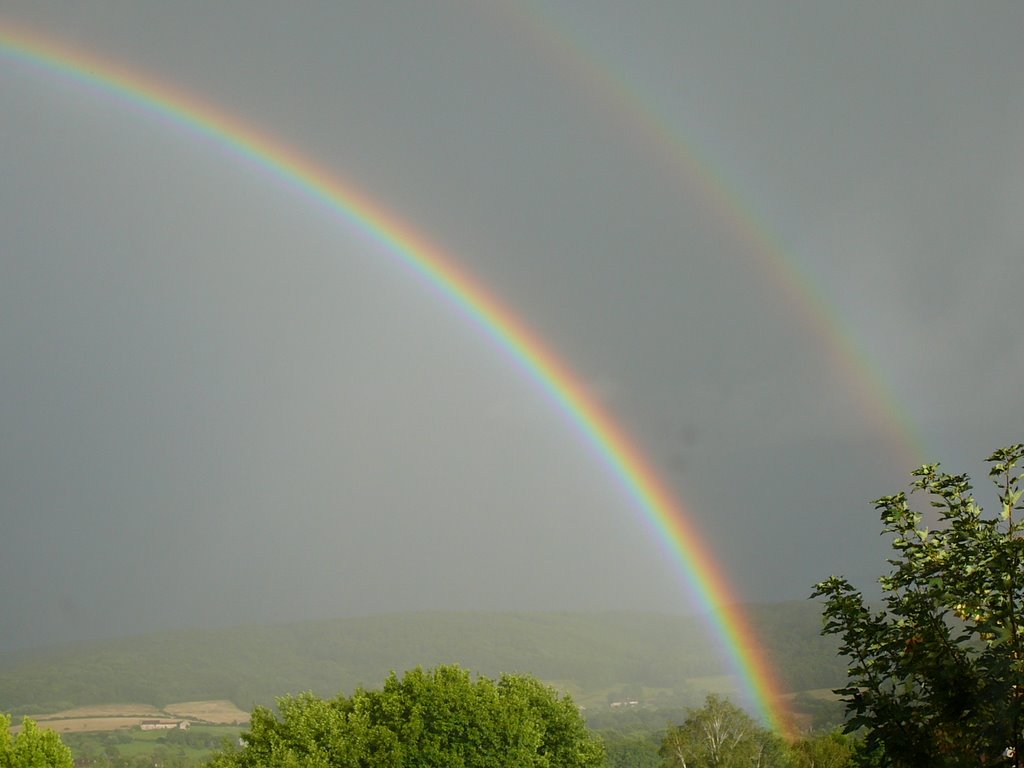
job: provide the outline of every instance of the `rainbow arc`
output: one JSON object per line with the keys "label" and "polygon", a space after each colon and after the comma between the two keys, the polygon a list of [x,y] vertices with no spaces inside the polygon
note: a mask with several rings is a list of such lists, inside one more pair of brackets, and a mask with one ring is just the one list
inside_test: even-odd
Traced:
{"label": "rainbow arc", "polygon": [[593,448],[669,552],[685,584],[706,610],[710,627],[752,704],[769,727],[789,734],[791,722],[780,700],[777,676],[765,656],[725,574],[692,525],[692,512],[670,492],[642,451],[561,360],[512,310],[449,256],[356,187],[333,174],[296,149],[193,95],[141,72],[49,37],[0,20],[0,56],[53,76],[77,83],[102,96],[126,104],[187,134],[213,142],[231,154],[258,167],[290,191],[340,217],[354,231],[417,275],[469,321],[481,327],[495,344],[516,362]]}

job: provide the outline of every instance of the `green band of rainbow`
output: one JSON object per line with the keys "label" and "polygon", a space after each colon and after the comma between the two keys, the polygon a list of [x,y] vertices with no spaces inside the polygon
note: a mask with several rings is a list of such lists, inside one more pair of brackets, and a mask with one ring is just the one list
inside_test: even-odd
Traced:
{"label": "green band of rainbow", "polygon": [[780,702],[778,683],[721,568],[695,532],[683,503],[675,499],[625,432],[599,406],[570,371],[524,323],[454,261],[352,186],[333,176],[300,153],[209,104],[154,79],[71,46],[0,20],[0,56],[78,83],[143,110],[214,143],[264,170],[292,190],[325,207],[417,274],[481,328],[537,383],[590,445],[635,502],[654,535],[670,555],[687,587],[707,611],[711,627],[750,700],[768,726],[788,734],[791,721]]}

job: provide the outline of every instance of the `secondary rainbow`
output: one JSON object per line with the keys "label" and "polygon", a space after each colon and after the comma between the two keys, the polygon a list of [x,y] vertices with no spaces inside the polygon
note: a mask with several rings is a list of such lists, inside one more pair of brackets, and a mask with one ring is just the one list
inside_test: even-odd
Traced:
{"label": "secondary rainbow", "polygon": [[787,734],[791,728],[788,714],[780,703],[778,682],[745,616],[738,610],[736,595],[725,575],[693,527],[687,508],[673,496],[632,440],[585,389],[578,379],[524,323],[457,263],[384,208],[295,149],[188,93],[127,67],[0,19],[0,56],[10,64],[45,72],[78,84],[205,139],[274,177],[287,187],[344,219],[354,230],[425,280],[430,286],[480,328],[521,367],[581,435],[631,497],[663,547],[667,549],[686,584],[707,611],[710,624],[752,704],[770,727]]}
{"label": "secondary rainbow", "polygon": [[558,15],[556,5],[532,2],[491,7],[505,25],[516,24],[516,32],[551,59],[551,69],[566,79],[576,92],[583,91],[607,110],[610,119],[621,121],[629,137],[656,156],[658,166],[690,187],[697,189],[710,217],[742,247],[742,252],[758,265],[773,285],[781,303],[795,313],[798,326],[817,334],[819,346],[863,415],[894,449],[896,465],[919,466],[928,454],[907,409],[899,403],[870,353],[808,273],[739,191],[742,187],[728,180],[722,162],[714,162],[704,147],[707,143],[694,141],[677,121],[666,117],[655,99],[598,53]]}

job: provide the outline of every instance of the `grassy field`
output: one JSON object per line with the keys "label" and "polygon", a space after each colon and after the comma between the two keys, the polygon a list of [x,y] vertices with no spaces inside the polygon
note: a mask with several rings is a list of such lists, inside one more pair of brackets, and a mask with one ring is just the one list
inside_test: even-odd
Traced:
{"label": "grassy field", "polygon": [[65,734],[62,738],[71,749],[76,761],[104,764],[121,760],[131,760],[144,757],[147,764],[159,765],[172,764],[191,766],[200,765],[225,743],[235,743],[244,728],[236,725],[192,725],[188,731],[142,731],[137,728],[126,730]]}
{"label": "grassy field", "polygon": [[[235,743],[248,722],[249,715],[227,700],[201,700],[169,704],[161,708],[146,704],[130,703],[84,706],[32,717],[41,727],[60,733],[63,741],[69,746],[75,759],[83,764],[110,765],[119,761],[145,758],[145,764],[195,766],[201,764],[226,743]],[[189,721],[188,729],[141,730],[143,720]]]}
{"label": "grassy field", "polygon": [[[210,700],[169,704],[161,709],[150,705],[133,703],[84,706],[58,712],[28,715],[42,727],[62,734],[111,731],[138,728],[144,720],[158,719],[188,721],[193,728],[200,724],[239,726],[248,722],[250,716],[228,700]],[[167,733],[164,731],[139,731],[145,735]]]}
{"label": "grassy field", "polygon": [[248,722],[250,714],[238,708],[233,702],[226,700],[208,700],[177,703],[165,705],[164,710],[174,717],[211,724],[224,724],[233,725]]}

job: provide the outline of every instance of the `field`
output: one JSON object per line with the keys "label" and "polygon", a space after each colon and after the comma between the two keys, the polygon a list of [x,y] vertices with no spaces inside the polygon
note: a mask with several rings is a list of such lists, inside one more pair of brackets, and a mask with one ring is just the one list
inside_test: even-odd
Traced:
{"label": "field", "polygon": [[197,701],[169,704],[164,707],[164,711],[175,717],[192,721],[214,724],[238,724],[248,722],[250,714],[240,709],[233,703],[227,700],[210,700],[208,701]]}
{"label": "field", "polygon": [[142,731],[137,728],[108,731],[76,732],[64,734],[62,738],[71,749],[78,765],[175,765],[183,768],[198,766],[210,758],[214,751],[229,743],[236,743],[242,730],[240,726],[220,725],[194,725],[187,730],[153,731]]}
{"label": "field", "polygon": [[121,730],[140,726],[143,721],[152,719],[171,720],[186,720],[193,724],[234,725],[248,723],[249,715],[227,700],[210,700],[177,703],[166,705],[162,710],[150,705],[129,703],[79,707],[54,713],[29,716],[41,726],[59,733],[77,733]]}
{"label": "field", "polygon": [[[144,760],[145,764],[198,766],[226,743],[234,743],[249,720],[249,715],[227,700],[203,700],[174,703],[161,708],[146,704],[130,703],[83,706],[47,714],[29,715],[40,727],[60,733],[63,741],[70,747],[76,760],[84,764],[99,762],[104,765],[113,760]],[[144,720],[189,721],[189,729],[143,730],[139,727]],[[20,731],[20,725],[15,725],[11,731]]]}

